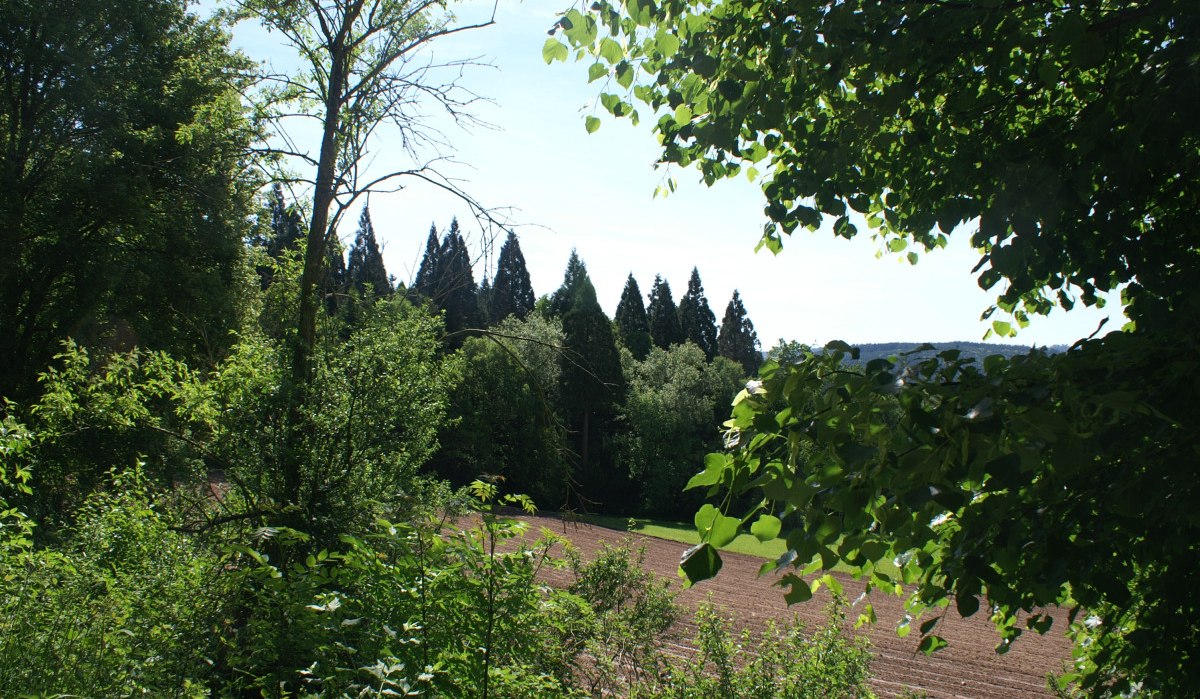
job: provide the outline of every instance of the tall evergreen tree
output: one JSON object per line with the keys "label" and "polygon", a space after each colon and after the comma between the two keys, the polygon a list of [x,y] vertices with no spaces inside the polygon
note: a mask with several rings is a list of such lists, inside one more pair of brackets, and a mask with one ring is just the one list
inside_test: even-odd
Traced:
{"label": "tall evergreen tree", "polygon": [[574,303],[575,295],[582,281],[588,278],[586,267],[578,255],[576,250],[572,249],[564,275],[564,280],[560,288],[553,293],[549,299],[548,308],[550,316],[562,318]]}
{"label": "tall evergreen tree", "polygon": [[433,299],[433,284],[437,273],[440,251],[438,232],[435,226],[432,222],[427,239],[425,252],[411,287],[411,291],[427,299]]}
{"label": "tall evergreen tree", "polygon": [[647,314],[639,287],[633,275],[629,273],[614,319],[621,341],[639,361],[645,359],[651,348],[650,328]]}
{"label": "tall evergreen tree", "polygon": [[573,437],[572,449],[577,459],[576,479],[582,487],[584,496],[611,510],[628,504],[629,484],[627,477],[613,472],[612,438],[617,410],[624,397],[624,381],[611,322],[604,313],[597,300],[595,290],[581,260],[573,252],[563,287],[554,296],[571,300],[561,318],[566,347],[562,360],[562,401],[567,424]]}
{"label": "tall evergreen tree", "polygon": [[497,323],[512,314],[523,321],[533,310],[536,299],[533,291],[525,260],[516,236],[510,231],[500,251],[494,281],[491,286],[491,295],[488,305],[488,319],[491,324]]}
{"label": "tall evergreen tree", "polygon": [[698,270],[694,266],[689,281],[687,291],[681,300],[678,307],[680,323],[685,340],[692,342],[703,350],[707,360],[711,361],[717,351],[717,330],[715,319],[704,293]]}
{"label": "tall evergreen tree", "polygon": [[725,312],[717,341],[718,354],[741,364],[747,374],[753,375],[761,363],[760,345],[753,325],[748,317],[738,291],[735,289]]}
{"label": "tall evergreen tree", "polygon": [[347,267],[343,255],[342,245],[336,236],[330,236],[327,241],[326,256],[326,264],[323,270],[323,275],[318,286],[319,292],[324,300],[324,306],[328,314],[333,315],[343,306],[342,301],[345,297],[349,286]]}
{"label": "tall evergreen tree", "polygon": [[383,261],[371,220],[368,207],[364,205],[359,221],[357,232],[349,253],[349,261],[346,267],[347,280],[359,293],[365,293],[368,284],[377,298],[390,295],[392,286]]}
{"label": "tall evergreen tree", "polygon": [[[283,189],[279,183],[275,183],[267,197],[266,205],[269,216],[269,221],[265,236],[260,235],[251,240],[251,244],[260,247],[272,258],[278,260],[286,250],[297,250],[304,235],[302,222],[299,214],[294,208],[287,205]],[[260,279],[261,288],[265,290],[273,280],[274,270],[269,266],[262,266],[257,269]]]}
{"label": "tall evergreen tree", "polygon": [[435,305],[444,311],[446,331],[451,339],[449,345],[454,348],[461,347],[464,338],[460,331],[472,328],[478,328],[481,324],[476,284],[474,280],[470,255],[455,217],[440,246],[432,287],[432,299]]}
{"label": "tall evergreen tree", "polygon": [[649,297],[649,303],[647,311],[650,333],[654,345],[661,348],[666,349],[675,344],[681,344],[685,339],[679,320],[677,307],[673,299],[669,284],[660,275],[656,275]]}
{"label": "tall evergreen tree", "polygon": [[485,273],[482,281],[479,285],[477,292],[477,300],[479,312],[479,316],[483,324],[488,327],[492,327],[497,322],[493,319],[492,310],[495,296],[493,288]]}

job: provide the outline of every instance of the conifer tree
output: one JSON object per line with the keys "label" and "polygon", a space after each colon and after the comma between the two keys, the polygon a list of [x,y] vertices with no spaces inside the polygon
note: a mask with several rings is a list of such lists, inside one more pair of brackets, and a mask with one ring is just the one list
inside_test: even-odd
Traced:
{"label": "conifer tree", "polygon": [[383,262],[371,220],[368,207],[364,205],[360,218],[354,242],[350,248],[349,261],[346,267],[347,282],[362,295],[369,285],[376,298],[390,295],[392,286]]}
{"label": "conifer tree", "polygon": [[588,278],[586,267],[579,257],[576,250],[572,249],[564,276],[564,280],[560,288],[551,295],[548,305],[549,315],[562,318],[574,303],[575,295],[582,281]]}
{"label": "conifer tree", "polygon": [[711,361],[717,352],[717,329],[714,315],[705,296],[697,268],[693,267],[687,291],[681,300],[678,307],[680,323],[685,340],[694,343],[704,351],[707,360]]}
{"label": "conifer tree", "polygon": [[601,308],[584,264],[573,251],[562,287],[555,294],[555,298],[571,300],[562,315],[565,348],[562,361],[562,401],[567,424],[573,439],[572,447],[577,459],[576,479],[582,486],[584,496],[605,506],[620,508],[628,493],[628,478],[612,472],[611,438],[616,414],[624,394],[624,381],[611,322]]}
{"label": "conifer tree", "polygon": [[495,278],[491,286],[488,320],[492,324],[497,323],[510,315],[514,315],[519,319],[523,320],[533,311],[536,298],[532,289],[529,273],[517,237],[510,231],[499,253]]}
{"label": "conifer tree", "polygon": [[336,236],[332,236],[327,240],[326,257],[326,263],[323,274],[318,286],[319,292],[324,301],[324,306],[328,314],[333,315],[343,306],[342,302],[349,287],[348,274],[341,243]]}
{"label": "conifer tree", "polygon": [[449,345],[454,348],[460,347],[464,339],[463,330],[477,328],[481,325],[477,288],[474,279],[470,255],[455,217],[440,246],[432,287],[432,299],[435,305],[444,311],[446,331],[450,338]]}
{"label": "conifer tree", "polygon": [[666,349],[675,344],[681,344],[685,339],[679,321],[678,310],[673,298],[669,285],[660,275],[656,275],[652,289],[649,296],[649,304],[647,310],[651,338],[655,346]]}
{"label": "conifer tree", "polygon": [[739,363],[749,375],[753,375],[761,363],[760,346],[753,324],[748,317],[738,291],[735,289],[724,315],[717,342],[718,354]]}
{"label": "conifer tree", "polygon": [[[266,206],[269,216],[269,222],[265,235],[257,235],[251,240],[251,244],[261,248],[273,259],[278,260],[286,250],[297,250],[303,235],[302,224],[299,213],[287,205],[282,186],[277,182],[267,196]],[[273,280],[274,271],[270,265],[257,267],[261,288],[265,290]]]}
{"label": "conifer tree", "polygon": [[639,287],[633,275],[629,273],[614,319],[621,341],[639,361],[645,359],[651,348],[650,328],[647,314]]}
{"label": "conifer tree", "polygon": [[492,311],[495,298],[493,287],[485,274],[482,281],[479,285],[477,292],[477,299],[480,319],[483,324],[489,328],[495,325],[498,321],[493,318]]}
{"label": "conifer tree", "polygon": [[410,290],[426,299],[433,299],[433,283],[437,273],[437,268],[439,260],[440,248],[437,229],[435,224],[431,223],[426,245],[425,252]]}

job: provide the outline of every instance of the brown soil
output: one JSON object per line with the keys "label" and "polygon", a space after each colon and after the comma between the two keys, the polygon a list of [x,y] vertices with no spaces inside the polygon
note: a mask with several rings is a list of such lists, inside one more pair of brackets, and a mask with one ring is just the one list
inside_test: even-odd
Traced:
{"label": "brown soil", "polygon": [[[931,699],[969,698],[973,699],[1050,697],[1045,678],[1048,673],[1060,671],[1071,656],[1071,644],[1064,634],[1066,612],[1055,612],[1054,630],[1041,637],[1031,631],[1016,641],[1008,654],[998,655],[994,650],[1000,639],[983,611],[966,620],[949,610],[935,631],[950,644],[929,658],[916,650],[919,640],[916,628],[906,639],[897,637],[894,626],[904,617],[903,599],[875,592],[870,596],[879,622],[865,630],[875,657],[872,663],[873,689],[881,697],[900,697],[907,689],[925,693]],[[757,575],[762,559],[734,553],[722,553],[723,568],[716,578],[683,591],[676,571],[684,544],[545,517],[520,517],[531,525],[531,533],[544,527],[570,540],[587,560],[605,543],[615,544],[630,536],[646,549],[646,567],[672,583],[672,589],[680,592],[676,600],[690,610],[711,595],[713,602],[735,614],[739,627],[760,628],[770,619],[790,620],[794,615],[811,627],[823,623],[829,598],[823,588],[811,601],[788,608],[781,588],[774,586],[776,574]],[[695,630],[688,614],[677,630],[683,653]],[[853,601],[862,590],[862,584],[839,573],[847,598]],[[569,581],[569,572],[549,571],[548,582],[565,586]],[[852,619],[857,616],[856,607],[847,614]]]}

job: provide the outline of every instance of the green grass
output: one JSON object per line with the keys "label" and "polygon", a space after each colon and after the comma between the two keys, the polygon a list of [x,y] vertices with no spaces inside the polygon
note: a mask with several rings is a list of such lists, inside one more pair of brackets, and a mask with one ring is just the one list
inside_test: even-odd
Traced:
{"label": "green grass", "polygon": [[[612,516],[592,515],[583,515],[583,520],[594,525],[617,530],[630,532],[690,545],[699,543],[699,536],[694,527],[690,524],[643,518],[624,518]],[[754,535],[742,533],[732,542],[719,550],[740,553],[769,560],[776,560],[788,550],[784,539],[778,538],[762,543]],[[890,575],[898,575],[898,570],[888,562],[880,562],[877,569]],[[849,565],[839,561],[832,570],[839,572],[849,573],[853,572]]]}
{"label": "green grass", "polygon": [[[699,536],[691,524],[680,523],[641,518],[626,518],[596,515],[586,515],[582,518],[591,524],[612,529],[631,532],[690,545],[699,543]],[[763,543],[751,534],[740,534],[736,539],[720,550],[745,554],[765,559],[777,559],[787,551],[785,540],[778,538]],[[634,526],[630,527],[630,521]]]}

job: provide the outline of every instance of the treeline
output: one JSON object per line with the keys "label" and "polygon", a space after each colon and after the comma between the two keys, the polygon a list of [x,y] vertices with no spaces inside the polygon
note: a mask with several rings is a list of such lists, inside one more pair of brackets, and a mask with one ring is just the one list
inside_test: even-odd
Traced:
{"label": "treeline", "polygon": [[[418,271],[408,287],[385,270],[368,207],[364,206],[347,256],[334,239],[327,251],[328,273],[322,291],[328,312],[350,322],[360,306],[347,300],[397,297],[442,319],[444,351],[457,354],[461,383],[450,395],[449,411],[428,470],[460,487],[480,477],[501,477],[507,489],[528,494],[543,508],[685,518],[699,502],[679,493],[706,453],[720,447],[718,428],[738,387],[757,369],[761,355],[754,327],[736,289],[718,327],[696,268],[677,304],[668,281],[656,275],[647,300],[630,273],[613,319],[603,312],[584,261],[572,251],[559,289],[537,298],[517,235],[509,232],[501,245],[494,272],[477,283],[471,254],[457,219],[441,233],[431,225]],[[281,187],[276,186],[266,200],[268,228],[251,242],[274,261],[297,252],[303,235],[298,216],[287,204]],[[265,264],[258,274],[267,288],[272,267]]]}
{"label": "treeline", "polygon": [[[635,355],[600,308],[582,260],[572,258],[562,289],[536,300],[515,236],[506,240],[495,274],[478,287],[459,226],[430,234],[427,256],[411,286],[397,285],[384,266],[370,213],[364,207],[347,251],[333,234],[346,202],[290,201],[283,186],[303,179],[261,177],[277,163],[263,152],[265,114],[247,105],[254,65],[230,47],[223,18],[196,19],[182,0],[0,0],[0,346],[0,696],[175,697],[483,697],[712,696],[719,679],[663,655],[677,609],[662,584],[637,566],[635,550],[608,551],[595,563],[564,555],[561,540],[525,541],[522,523],[495,513],[500,506],[554,507],[663,512],[714,437],[716,420],[749,367],[724,358],[710,315],[700,314],[705,349],[686,341],[687,307],[707,309],[698,278],[675,336],[656,336]],[[726,662],[719,683],[757,697],[763,678],[783,677],[782,697],[811,676],[822,686],[847,678],[856,697],[865,688],[867,652],[832,626],[819,643],[801,645],[793,628],[759,640],[769,651],[745,662],[730,653],[730,626],[711,612],[702,619],[703,661]],[[354,24],[355,57],[376,56],[399,36],[428,38],[443,27],[436,15],[400,12],[396,3],[329,2],[318,7],[256,0],[237,5],[277,29],[311,28],[335,15],[388,23],[383,49]],[[547,563],[572,567],[570,589],[548,589],[537,575]],[[340,122],[334,144],[356,143],[354,124]],[[287,89],[328,87],[297,74]],[[754,335],[743,311],[735,325]]]}

